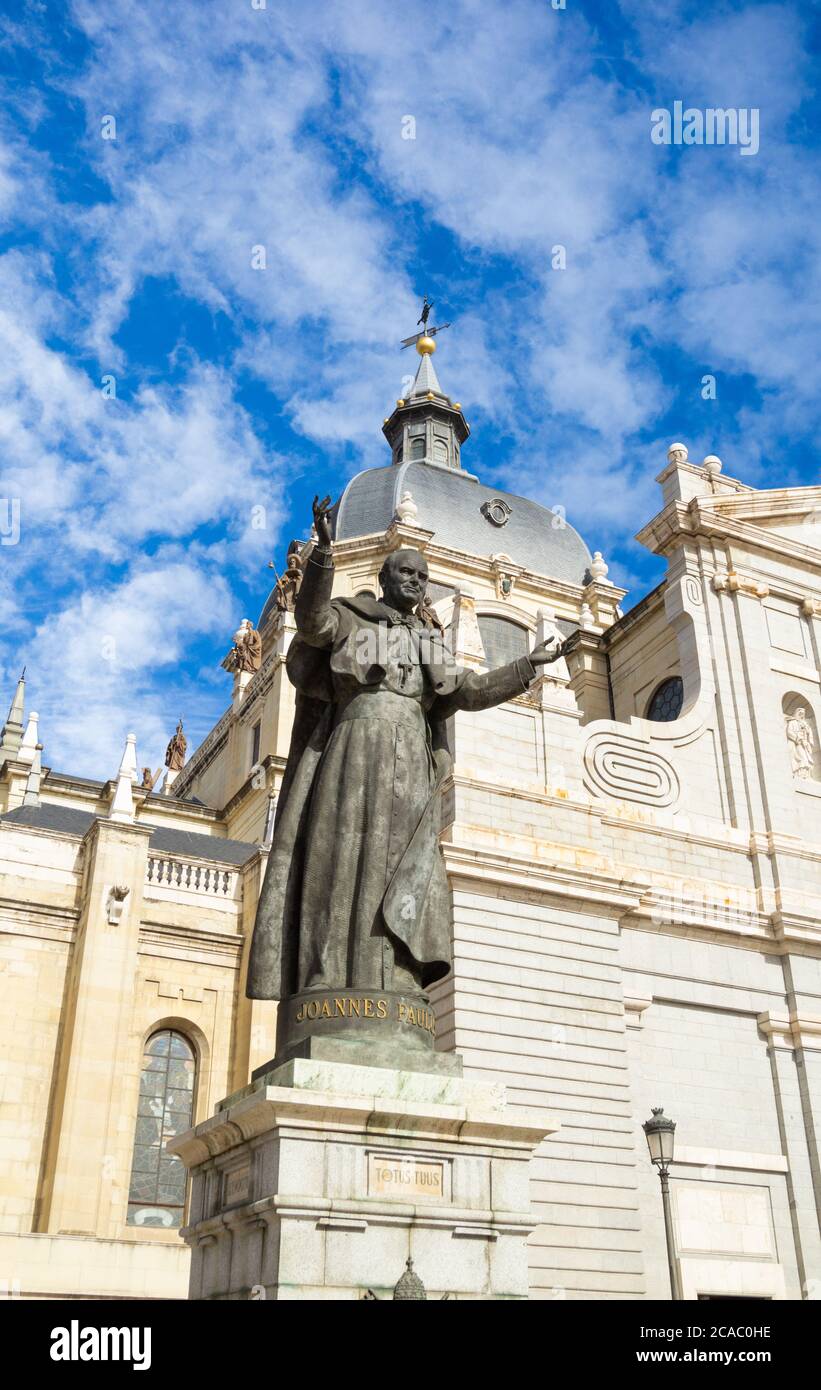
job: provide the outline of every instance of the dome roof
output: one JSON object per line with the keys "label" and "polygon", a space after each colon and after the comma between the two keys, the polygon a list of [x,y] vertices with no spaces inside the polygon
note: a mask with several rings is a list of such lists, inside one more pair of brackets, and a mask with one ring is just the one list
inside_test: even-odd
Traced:
{"label": "dome roof", "polygon": [[[443,392],[432,362],[435,328],[429,334],[410,338],[402,346],[415,342],[421,358],[412,388],[382,425],[394,461],[384,467],[363,471],[350,480],[330,514],[337,542],[385,533],[394,519],[403,494],[410,491],[416,527],[432,533],[435,544],[489,559],[503,553],[516,565],[549,578],[580,585],[587,582],[593,557],[578,533],[560,516],[532,500],[485,486],[460,467],[461,447],[471,434],[460,405]],[[267,599],[258,625],[263,628],[274,613],[276,589]]]}
{"label": "dome roof", "polygon": [[[487,557],[504,552],[515,564],[559,580],[582,585],[593,556],[575,529],[544,506],[525,498],[484,486],[466,472],[429,463],[410,461],[361,472],[348,483],[335,509],[335,539],[344,540],[385,531],[391,523],[402,494],[409,490],[418,509],[415,526],[433,532],[435,543]],[[506,504],[491,510],[494,502]],[[494,514],[503,524],[491,519]]]}

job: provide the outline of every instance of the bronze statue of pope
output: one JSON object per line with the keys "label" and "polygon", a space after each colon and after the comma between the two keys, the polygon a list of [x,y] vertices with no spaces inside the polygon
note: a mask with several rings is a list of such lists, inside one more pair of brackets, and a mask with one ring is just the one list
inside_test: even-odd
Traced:
{"label": "bronze statue of pope", "polygon": [[332,538],[327,499],[313,502],[317,542],[306,565],[295,607],[297,631],[287,656],[287,672],[298,693],[291,745],[278,803],[274,835],[255,920],[246,991],[250,998],[280,1000],[305,991],[352,988],[417,993],[449,973],[451,962],[451,904],[439,839],[441,786],[451,766],[445,723],[458,710],[485,710],[523,693],[538,675],[538,667],[559,657],[562,645],[555,639],[499,669],[480,674],[457,665],[440,633],[415,615],[426,594],[429,569],[421,552],[403,548],[387,556],[380,573],[381,597],[333,598]]}

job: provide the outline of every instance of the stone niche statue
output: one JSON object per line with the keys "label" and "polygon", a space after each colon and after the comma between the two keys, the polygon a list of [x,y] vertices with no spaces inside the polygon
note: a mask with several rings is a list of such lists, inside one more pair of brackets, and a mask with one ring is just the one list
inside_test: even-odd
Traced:
{"label": "stone niche statue", "polygon": [[296,598],[302,582],[302,568],[299,551],[299,542],[294,540],[290,543],[287,555],[287,570],[282,576],[277,575],[275,586],[275,605],[279,612],[293,611]]}
{"label": "stone niche statue", "polygon": [[175,732],[167,746],[165,757],[165,765],[170,771],[179,772],[184,766],[187,747],[187,740],[184,734],[182,720],[179,720]]}
{"label": "stone niche statue", "polygon": [[445,629],[437,613],[430,595],[426,591],[416,610],[419,618],[424,626],[435,629],[444,640]]}
{"label": "stone niche statue", "polygon": [[813,778],[815,773],[814,737],[812,727],[806,716],[806,707],[799,706],[787,717],[785,730],[790,749],[792,770],[795,777],[802,780]]}
{"label": "stone niche statue", "polygon": [[415,612],[425,597],[429,571],[423,553],[403,548],[387,556],[379,575],[382,597],[331,598],[334,570],[327,498],[313,503],[317,543],[307,563],[295,608],[297,632],[287,655],[287,672],[298,693],[291,744],[277,809],[273,841],[256,914],[246,989],[250,998],[279,1000],[277,1057],[328,1055],[305,1045],[319,1033],[364,1030],[366,1019],[395,1041],[394,1058],[420,1029],[432,1049],[432,1012],[423,991],[451,970],[451,907],[440,842],[440,787],[451,767],[445,723],[456,710],[485,710],[526,691],[543,664],[559,658],[562,644],[553,639],[509,664],[484,674],[458,666],[437,630],[424,624]]}
{"label": "stone niche statue", "polygon": [[242,620],[240,626],[234,635],[234,644],[221,664],[229,673],[248,672],[254,673],[260,669],[262,658],[262,641],[259,633],[253,626],[248,618]]}

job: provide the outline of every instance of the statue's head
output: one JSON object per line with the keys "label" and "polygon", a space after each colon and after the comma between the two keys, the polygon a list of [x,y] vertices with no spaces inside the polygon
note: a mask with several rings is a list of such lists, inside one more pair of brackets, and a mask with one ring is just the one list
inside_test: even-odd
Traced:
{"label": "statue's head", "polygon": [[390,606],[404,613],[411,613],[425,597],[428,579],[428,567],[424,556],[419,550],[402,548],[394,552],[387,557],[379,573],[379,580],[385,602]]}
{"label": "statue's head", "polygon": [[804,719],[806,711],[805,712],[805,707],[798,707],[795,712],[796,717],[800,719]]}

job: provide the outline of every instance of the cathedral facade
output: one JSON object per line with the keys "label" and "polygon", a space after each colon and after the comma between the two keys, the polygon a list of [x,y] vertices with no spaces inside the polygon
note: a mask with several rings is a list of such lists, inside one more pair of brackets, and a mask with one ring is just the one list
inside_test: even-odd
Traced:
{"label": "cathedral facade", "polygon": [[[637,539],[667,563],[665,580],[625,614],[605,562],[559,513],[486,485],[469,471],[469,428],[460,406],[442,391],[428,350],[409,394],[383,423],[390,460],[351,479],[333,511],[336,596],[376,595],[384,557],[401,545],[423,550],[429,566],[428,620],[440,624],[457,661],[478,671],[511,660],[556,633],[565,653],[519,696],[492,711],[456,714],[450,732],[455,767],[445,789],[441,841],[453,903],[455,970],[430,991],[439,1049],[461,1053],[466,1076],[505,1085],[512,1104],[547,1109],[561,1122],[532,1160],[531,1298],[668,1299],[671,1287],[659,1185],[640,1126],[659,1105],[677,1124],[671,1191],[675,1267],[683,1298],[801,1299],[821,1297],[821,749],[821,488],[754,489],[674,443],[659,474],[659,509]],[[188,1292],[184,1168],[164,1147],[274,1055],[276,1004],[245,997],[248,950],[295,707],[284,659],[295,630],[291,594],[312,541],[292,547],[288,569],[254,624],[241,624],[227,667],[234,677],[232,703],[187,762],[173,739],[163,789],[138,784],[135,736],[129,735],[117,776],[96,782],[51,769],[20,680],[0,741],[0,929],[3,1127],[0,1142],[0,1264],[9,1292],[28,1298],[184,1298]]]}

